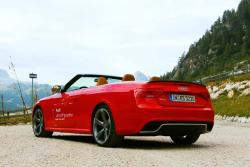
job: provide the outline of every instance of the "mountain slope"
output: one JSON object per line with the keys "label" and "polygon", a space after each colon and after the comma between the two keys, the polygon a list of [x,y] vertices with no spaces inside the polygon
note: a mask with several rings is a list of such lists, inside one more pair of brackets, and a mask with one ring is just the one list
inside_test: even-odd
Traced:
{"label": "mountain slope", "polygon": [[143,73],[139,71],[138,71],[134,74],[136,81],[148,81],[149,80],[147,76]]}
{"label": "mountain slope", "polygon": [[172,80],[186,80],[190,81],[199,79],[199,78],[219,73],[223,71],[231,70],[238,67],[239,65],[250,64],[250,0],[242,0],[239,5],[237,11],[233,10],[228,10],[224,12],[223,16],[219,18],[211,27],[198,41],[191,45],[187,53],[184,53],[180,58],[177,66],[170,72],[163,75],[161,79]]}
{"label": "mountain slope", "polygon": [[15,81],[11,78],[10,78],[9,74],[4,70],[0,69],[0,85],[7,85],[12,83]]}
{"label": "mountain slope", "polygon": [[[23,108],[22,103],[20,96],[20,94],[17,88],[16,81],[10,77],[8,73],[4,70],[0,69],[0,95],[3,95],[4,99],[4,105],[5,111],[20,109],[22,109]],[[31,106],[31,83],[24,82],[20,82],[20,86],[23,94],[24,100],[27,106]],[[35,84],[35,88],[37,93],[37,98],[39,99],[50,95],[51,94],[50,90],[51,86],[47,84]],[[0,103],[0,112],[2,109],[2,107]],[[1,103],[1,98],[0,101]]]}

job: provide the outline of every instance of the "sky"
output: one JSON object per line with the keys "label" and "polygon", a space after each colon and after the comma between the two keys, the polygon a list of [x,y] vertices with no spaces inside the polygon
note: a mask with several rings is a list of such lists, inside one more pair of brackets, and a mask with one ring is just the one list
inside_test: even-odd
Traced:
{"label": "sky", "polygon": [[19,79],[25,81],[30,81],[28,75],[33,72],[38,74],[37,83],[64,84],[75,75],[81,73],[101,74],[116,75],[121,76],[126,73],[134,73],[139,70],[149,76],[159,76],[173,69],[182,53],[188,51],[189,46],[200,38],[211,26],[217,18],[223,14],[224,10],[236,8],[241,0],[125,0],[21,0],[0,0],[0,68],[8,71],[11,56],[17,72]]}

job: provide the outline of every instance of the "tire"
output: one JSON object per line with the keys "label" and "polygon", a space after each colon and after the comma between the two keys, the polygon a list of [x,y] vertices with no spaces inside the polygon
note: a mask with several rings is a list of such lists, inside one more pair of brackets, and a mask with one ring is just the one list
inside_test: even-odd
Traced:
{"label": "tire", "polygon": [[196,142],[199,138],[200,134],[187,134],[189,135],[181,136],[170,136],[174,143],[180,145],[190,145]]}
{"label": "tire", "polygon": [[96,142],[99,146],[106,147],[117,147],[121,145],[124,138],[124,136],[119,136],[116,134],[114,121],[110,109],[105,105],[103,105],[98,107],[93,115],[92,122],[93,135]]}
{"label": "tire", "polygon": [[37,108],[34,112],[33,118],[32,120],[32,124],[33,132],[36,137],[51,137],[53,133],[54,132],[45,131],[44,123],[44,119],[42,110],[41,108]]}

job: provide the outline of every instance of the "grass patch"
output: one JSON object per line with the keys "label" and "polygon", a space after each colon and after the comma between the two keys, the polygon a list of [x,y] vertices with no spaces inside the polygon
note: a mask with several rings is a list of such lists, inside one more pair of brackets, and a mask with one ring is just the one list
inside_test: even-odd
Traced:
{"label": "grass patch", "polygon": [[224,115],[229,116],[237,116],[246,117],[250,117],[250,95],[246,96],[244,96],[238,97],[236,94],[234,98],[229,99],[226,95],[223,95],[218,98],[219,99],[213,100],[213,104],[216,114],[224,116]]}
{"label": "grass patch", "polygon": [[245,73],[247,74],[242,74],[237,76],[231,77],[229,79],[234,82],[242,81],[246,80],[250,80],[250,73]]}
{"label": "grass patch", "polygon": [[26,123],[24,124],[31,122],[32,118],[31,119],[31,114],[25,114],[27,115],[23,115],[13,116],[15,117],[11,116],[9,118],[7,117],[0,117],[0,125],[15,125],[21,123]]}

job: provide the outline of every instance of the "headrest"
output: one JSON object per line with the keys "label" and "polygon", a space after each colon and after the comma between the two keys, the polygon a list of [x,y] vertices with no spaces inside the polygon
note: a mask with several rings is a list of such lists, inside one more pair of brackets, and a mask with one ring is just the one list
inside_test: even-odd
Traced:
{"label": "headrest", "polygon": [[52,94],[60,93],[61,89],[61,86],[60,85],[56,85],[52,87],[51,90]]}
{"label": "headrest", "polygon": [[107,79],[104,77],[99,77],[97,82],[97,86],[108,84]]}
{"label": "headrest", "polygon": [[154,76],[150,78],[150,81],[160,81],[161,80],[160,77]]}
{"label": "headrest", "polygon": [[135,81],[135,77],[131,74],[125,74],[122,79],[122,81]]}

